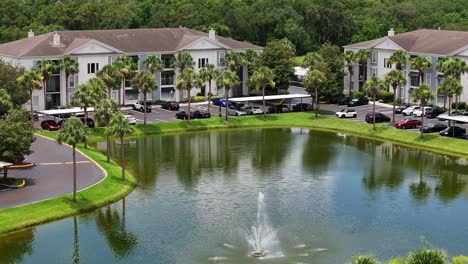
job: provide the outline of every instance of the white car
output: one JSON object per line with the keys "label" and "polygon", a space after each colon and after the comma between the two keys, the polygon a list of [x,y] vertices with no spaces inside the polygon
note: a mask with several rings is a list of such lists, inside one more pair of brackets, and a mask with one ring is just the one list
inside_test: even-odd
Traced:
{"label": "white car", "polygon": [[[142,101],[138,101],[132,104],[132,109],[135,110],[142,112],[144,112],[144,102]],[[152,110],[152,101],[147,101],[146,104],[146,112],[151,112]]]}
{"label": "white car", "polygon": [[[423,113],[421,106],[420,109],[416,110],[413,111],[413,116],[417,117],[421,117],[422,115],[422,111]],[[424,107],[424,111],[425,115],[429,112],[433,111],[432,107]]]}
{"label": "white car", "polygon": [[124,118],[128,120],[130,124],[131,124],[135,125],[136,123],[136,118],[134,116],[130,115],[124,115]]}
{"label": "white car", "polygon": [[407,108],[402,111],[402,115],[405,116],[412,116],[414,111],[417,110],[421,110],[421,107],[419,106],[411,106]]}
{"label": "white car", "polygon": [[246,112],[250,115],[263,114],[263,111],[259,108],[261,107],[253,106],[249,106],[242,109],[242,110]]}
{"label": "white car", "polygon": [[357,116],[357,112],[353,109],[343,109],[340,111],[335,113],[335,117],[336,116],[340,118],[346,118],[344,117],[351,118],[356,118]]}
{"label": "white car", "polygon": [[240,109],[234,108],[236,107],[230,106],[232,107],[229,107],[228,111],[228,115],[239,116],[243,115],[247,115],[247,112]]}

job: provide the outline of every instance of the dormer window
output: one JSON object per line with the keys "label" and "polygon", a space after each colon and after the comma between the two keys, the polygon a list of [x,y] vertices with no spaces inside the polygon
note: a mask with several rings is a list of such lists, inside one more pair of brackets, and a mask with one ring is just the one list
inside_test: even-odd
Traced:
{"label": "dormer window", "polygon": [[87,70],[88,74],[94,74],[98,72],[99,70],[99,63],[88,63],[87,66]]}

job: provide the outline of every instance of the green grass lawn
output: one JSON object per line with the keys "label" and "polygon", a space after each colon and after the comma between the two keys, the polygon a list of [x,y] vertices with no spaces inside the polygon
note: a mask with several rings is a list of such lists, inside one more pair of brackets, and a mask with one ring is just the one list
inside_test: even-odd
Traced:
{"label": "green grass lawn", "polygon": [[[178,121],[163,123],[153,123],[146,126],[136,124],[134,137],[146,135],[193,132],[198,131],[248,128],[259,127],[271,128],[278,127],[297,127],[346,133],[372,139],[387,141],[410,147],[423,149],[449,155],[468,157],[468,140],[439,137],[436,133],[426,134],[422,140],[419,133],[395,129],[387,124],[379,124],[374,132],[371,125],[365,123],[342,119],[331,116],[320,116],[316,119],[313,113],[300,113],[274,114],[265,116],[255,116],[230,117],[227,123],[224,118],[214,117],[210,119],[200,119],[192,120],[190,124],[186,121]],[[118,200],[132,190],[136,183],[135,179],[130,174],[127,182],[121,182],[120,177],[121,168],[115,162],[109,163],[105,162],[105,156],[94,149],[84,149],[81,145],[80,150],[97,162],[107,171],[108,177],[97,185],[78,193],[78,204],[72,204],[70,195],[16,208],[5,209],[0,211],[0,233],[3,233],[61,218],[100,207],[110,202]],[[89,142],[93,142],[105,140],[103,128],[92,129],[89,138]],[[41,131],[40,134],[52,138],[56,138],[58,132]]]}

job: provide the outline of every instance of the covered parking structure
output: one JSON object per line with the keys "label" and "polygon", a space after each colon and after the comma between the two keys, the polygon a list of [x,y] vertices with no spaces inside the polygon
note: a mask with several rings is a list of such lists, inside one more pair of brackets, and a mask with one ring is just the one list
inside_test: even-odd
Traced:
{"label": "covered parking structure", "polygon": [[[62,119],[67,117],[81,113],[84,113],[84,109],[79,107],[75,107],[73,108],[64,109],[60,109],[46,110],[36,111],[36,113],[41,114],[46,116],[50,116],[54,118],[58,118]],[[87,112],[94,112],[94,107],[89,107],[85,110],[87,110]]]}
{"label": "covered parking structure", "polygon": [[457,122],[468,123],[468,116],[460,115],[454,115],[442,114],[436,117],[439,118],[437,119],[444,120],[453,121]]}
{"label": "covered parking structure", "polygon": [[[268,95],[263,98],[263,96],[238,97],[233,98],[229,98],[229,101],[238,103],[242,103],[257,102],[264,100],[263,99],[270,104],[276,105],[283,104],[285,100],[289,100],[289,108],[291,111],[292,101],[295,99],[300,100],[300,103],[304,103],[304,99],[306,98],[310,98],[313,96],[306,94],[286,94],[282,95]],[[277,101],[274,103],[270,102],[272,101]],[[263,110],[266,111],[266,109]]]}

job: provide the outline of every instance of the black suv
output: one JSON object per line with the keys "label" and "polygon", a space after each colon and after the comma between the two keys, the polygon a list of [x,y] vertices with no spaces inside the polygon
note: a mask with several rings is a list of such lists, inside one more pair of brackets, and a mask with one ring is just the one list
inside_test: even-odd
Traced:
{"label": "black suv", "polygon": [[[376,112],[375,115],[375,122],[378,123],[386,122],[390,122],[391,118],[379,112]],[[368,113],[365,118],[365,121],[368,123],[373,123],[373,113]]]}
{"label": "black suv", "polygon": [[467,130],[461,127],[456,127],[456,126],[454,127],[449,127],[439,132],[441,133],[438,133],[442,136],[455,137],[461,137],[465,135]]}
{"label": "black suv", "polygon": [[180,107],[178,103],[176,102],[164,102],[161,104],[161,108],[174,111],[175,109],[175,111],[179,110]]}
{"label": "black suv", "polygon": [[349,107],[353,107],[362,105],[366,105],[370,102],[369,101],[366,97],[361,97],[363,98],[353,99],[347,104]]}

